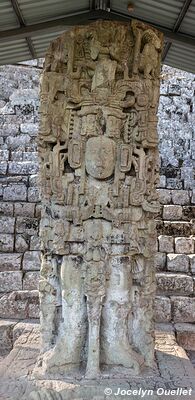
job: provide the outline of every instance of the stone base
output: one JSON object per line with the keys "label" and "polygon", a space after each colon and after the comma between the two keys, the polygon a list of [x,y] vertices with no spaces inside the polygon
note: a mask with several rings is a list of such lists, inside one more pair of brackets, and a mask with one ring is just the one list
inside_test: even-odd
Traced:
{"label": "stone base", "polygon": [[72,379],[63,377],[56,379],[37,379],[33,378],[33,372],[35,364],[39,351],[39,336],[38,327],[32,324],[32,329],[24,330],[20,337],[16,340],[13,350],[4,358],[0,364],[0,374],[1,378],[0,387],[0,400],[95,400],[140,399],[161,400],[178,399],[195,400],[195,371],[185,351],[176,343],[174,331],[171,325],[158,324],[156,328],[156,368],[152,371],[147,371],[138,377],[129,377],[123,378],[119,375],[114,379],[103,374],[97,381],[87,380],[81,377],[78,379]]}

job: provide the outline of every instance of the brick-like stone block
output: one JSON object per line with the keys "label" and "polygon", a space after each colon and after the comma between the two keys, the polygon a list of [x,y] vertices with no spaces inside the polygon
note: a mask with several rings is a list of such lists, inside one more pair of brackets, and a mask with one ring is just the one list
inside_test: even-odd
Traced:
{"label": "brick-like stone block", "polygon": [[194,273],[195,275],[195,254],[190,254],[189,257],[190,265],[190,269],[193,275]]}
{"label": "brick-like stone block", "polygon": [[11,175],[27,175],[36,174],[38,171],[38,164],[36,164],[30,161],[20,162],[10,161],[8,167],[8,173]]}
{"label": "brick-like stone block", "polygon": [[172,200],[173,204],[178,205],[188,205],[190,200],[189,195],[189,191],[185,190],[173,190],[171,194],[172,194]]}
{"label": "brick-like stone block", "polygon": [[192,277],[185,274],[164,273],[158,273],[156,274],[157,286],[157,292],[162,293],[171,294],[192,294],[193,292],[193,279]]}
{"label": "brick-like stone block", "polygon": [[36,123],[22,123],[20,126],[21,132],[23,133],[27,133],[32,136],[37,136],[39,129],[39,125]]}
{"label": "brick-like stone block", "polygon": [[0,215],[9,216],[13,216],[14,210],[13,212],[14,206],[12,203],[6,202],[0,202]]}
{"label": "brick-like stone block", "polygon": [[13,291],[14,290],[21,290],[22,288],[22,272],[20,271],[15,272],[13,271],[3,271],[5,272],[0,272],[0,293],[9,292]]}
{"label": "brick-like stone block", "polygon": [[194,204],[195,204],[195,189],[192,190],[191,203]]}
{"label": "brick-like stone block", "polygon": [[28,152],[24,152],[23,157],[23,161],[31,161],[35,163],[38,163],[38,154],[37,152],[29,151]]}
{"label": "brick-like stone block", "polygon": [[20,234],[17,234],[15,238],[15,251],[18,252],[24,252],[28,250],[29,250],[30,243],[30,239],[29,235],[23,234],[24,235]]}
{"label": "brick-like stone block", "polygon": [[14,215],[16,216],[20,216],[33,218],[35,213],[35,204],[33,203],[16,203],[14,207]]}
{"label": "brick-like stone block", "polygon": [[20,270],[21,266],[22,254],[16,253],[0,253],[0,271],[9,271]]}
{"label": "brick-like stone block", "polygon": [[176,178],[167,178],[167,188],[170,189],[183,189],[182,181],[180,179]]}
{"label": "brick-like stone block", "polygon": [[154,263],[155,265],[156,270],[165,270],[166,266],[166,253],[157,252],[155,255]]}
{"label": "brick-like stone block", "polygon": [[174,251],[174,242],[173,237],[164,235],[160,235],[158,239],[159,243],[159,251],[163,253],[163,252],[168,253],[173,253]]}
{"label": "brick-like stone block", "polygon": [[14,246],[14,235],[8,234],[0,234],[0,251],[5,252],[13,252]]}
{"label": "brick-like stone block", "polygon": [[6,175],[7,171],[8,163],[6,162],[0,161],[0,175]]}
{"label": "brick-like stone block", "polygon": [[38,174],[33,175],[29,176],[29,186],[32,187],[38,187],[38,185],[39,179]]}
{"label": "brick-like stone block", "polygon": [[14,291],[8,294],[4,294],[0,299],[0,318],[24,319],[39,318],[39,300],[38,291],[34,290],[35,291]]}
{"label": "brick-like stone block", "polygon": [[27,189],[25,185],[21,184],[13,184],[8,186],[4,189],[3,198],[4,201],[25,201],[27,196]]}
{"label": "brick-like stone block", "polygon": [[40,252],[38,251],[28,251],[24,254],[23,263],[23,270],[27,271],[40,270]]}
{"label": "brick-like stone block", "polygon": [[41,249],[41,241],[39,237],[37,236],[39,235],[33,235],[35,236],[31,236],[30,241],[30,250],[35,250],[40,251]]}
{"label": "brick-like stone block", "polygon": [[33,235],[37,233],[38,231],[39,223],[38,219],[34,218],[28,218],[18,217],[16,221],[16,232],[19,233],[25,233],[29,235]]}
{"label": "brick-like stone block", "polygon": [[7,150],[0,150],[0,162],[4,161],[8,161],[9,157],[9,151]]}
{"label": "brick-like stone block", "polygon": [[183,323],[177,324],[179,323],[175,324],[176,334],[177,341],[180,346],[186,350],[195,350],[195,324]]}
{"label": "brick-like stone block", "polygon": [[157,191],[159,195],[159,200],[161,204],[166,205],[171,203],[171,191],[166,189],[157,189]]}
{"label": "brick-like stone block", "polygon": [[188,255],[184,254],[167,254],[167,267],[168,271],[179,272],[188,272],[189,270],[189,259]]}
{"label": "brick-like stone block", "polygon": [[183,220],[190,221],[195,219],[195,206],[184,206],[183,209]]}
{"label": "brick-like stone block", "polygon": [[0,320],[0,354],[1,356],[5,355],[9,352],[10,352],[13,346],[13,331],[14,327],[17,323],[17,321],[4,320]]}
{"label": "brick-like stone block", "polygon": [[173,306],[173,314],[174,322],[190,322],[195,323],[195,298],[186,297],[176,296],[178,297],[173,296],[171,298]]}
{"label": "brick-like stone block", "polygon": [[15,218],[7,216],[0,216],[0,232],[3,233],[14,233]]}
{"label": "brick-like stone block", "polygon": [[11,161],[23,161],[23,156],[24,152],[23,151],[19,151],[20,150],[16,151],[11,151]]}
{"label": "brick-like stone block", "polygon": [[158,187],[161,188],[165,188],[166,186],[166,176],[164,175],[160,175],[160,179]]}
{"label": "brick-like stone block", "polygon": [[192,238],[180,237],[176,238],[175,239],[175,252],[181,254],[189,254],[194,253],[194,242]]}
{"label": "brick-like stone block", "polygon": [[163,234],[169,236],[177,237],[180,236],[188,236],[192,234],[192,224],[189,222],[179,221],[165,221],[163,225]]}
{"label": "brick-like stone block", "polygon": [[39,272],[35,271],[31,272],[25,272],[23,280],[23,289],[26,290],[38,290],[39,278],[40,275]]}
{"label": "brick-like stone block", "polygon": [[167,297],[160,296],[156,296],[154,304],[154,317],[156,322],[167,322],[171,321],[171,302],[169,298]]}
{"label": "brick-like stone block", "polygon": [[182,206],[178,205],[164,205],[163,210],[163,219],[166,220],[170,220],[170,221],[174,220],[176,221],[181,219],[182,217]]}
{"label": "brick-like stone block", "polygon": [[38,202],[40,201],[39,192],[38,188],[34,187],[29,187],[28,190],[28,201],[31,202]]}

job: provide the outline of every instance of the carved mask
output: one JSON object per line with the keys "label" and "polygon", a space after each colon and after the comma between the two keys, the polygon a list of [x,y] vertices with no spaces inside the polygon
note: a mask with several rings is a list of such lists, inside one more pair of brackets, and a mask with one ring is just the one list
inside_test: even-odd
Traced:
{"label": "carved mask", "polygon": [[101,136],[99,137],[95,137],[91,138],[87,141],[86,148],[86,169],[89,175],[97,179],[105,179],[109,177],[113,174],[115,164],[115,160],[116,146],[113,140],[106,137]]}

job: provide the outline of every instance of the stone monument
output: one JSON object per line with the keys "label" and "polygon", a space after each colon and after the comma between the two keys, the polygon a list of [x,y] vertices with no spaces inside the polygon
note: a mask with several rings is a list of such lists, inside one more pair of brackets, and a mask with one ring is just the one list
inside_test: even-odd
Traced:
{"label": "stone monument", "polygon": [[154,363],[153,316],[153,299],[155,291],[154,266],[153,260],[156,244],[155,217],[158,210],[158,200],[155,188],[158,178],[158,163],[157,110],[158,104],[160,63],[163,40],[162,34],[155,29],[135,20],[129,24],[112,21],[98,21],[87,26],[77,26],[52,42],[46,56],[41,86],[41,128],[38,141],[40,158],[40,182],[42,203],[43,207],[40,234],[42,242],[42,261],[40,285],[42,351],[36,368],[42,376],[73,376],[81,374],[90,379],[96,379],[100,376],[138,375],[148,367],[152,368]]}

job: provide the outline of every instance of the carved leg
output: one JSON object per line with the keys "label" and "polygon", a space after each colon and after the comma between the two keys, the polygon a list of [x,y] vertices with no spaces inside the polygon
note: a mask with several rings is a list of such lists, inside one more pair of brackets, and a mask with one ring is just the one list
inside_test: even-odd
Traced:
{"label": "carved leg", "polygon": [[63,320],[62,325],[62,335],[65,330],[66,347],[63,350],[64,356],[68,363],[79,364],[81,361],[81,352],[84,345],[85,334],[86,328],[86,307],[83,290],[81,271],[81,258],[78,256],[64,256],[63,259],[61,269],[61,276],[62,298],[62,316]]}
{"label": "carved leg", "polygon": [[80,265],[81,261],[80,257],[63,256],[60,279],[62,294],[62,320],[60,324],[56,343],[54,347],[43,356],[44,367],[47,372],[55,373],[58,372],[62,373],[75,367],[79,367],[81,360],[81,355],[84,345],[84,341],[86,333],[86,306],[82,286],[81,269]]}
{"label": "carved leg", "polygon": [[131,278],[130,265],[127,265],[125,257],[114,257],[111,262],[111,272],[109,285],[103,310],[103,323],[102,334],[103,338],[102,342],[103,358],[103,362],[108,365],[123,366],[132,369],[133,373],[137,374],[140,372],[140,368],[144,361],[143,357],[132,349],[128,329],[129,316],[131,311],[130,298],[130,291],[132,287],[132,282]]}
{"label": "carved leg", "polygon": [[87,306],[88,316],[89,328],[88,351],[87,365],[86,374],[86,378],[91,379],[96,379],[100,372],[100,322],[102,307],[102,301],[103,297],[98,297],[96,298],[87,296]]}

